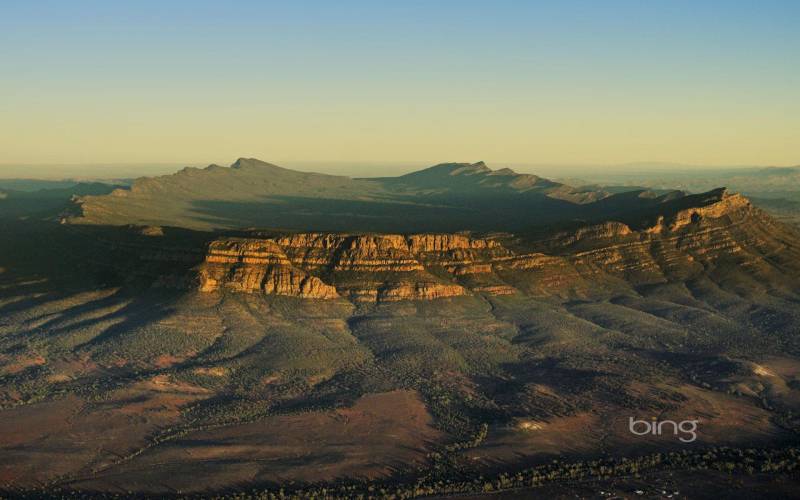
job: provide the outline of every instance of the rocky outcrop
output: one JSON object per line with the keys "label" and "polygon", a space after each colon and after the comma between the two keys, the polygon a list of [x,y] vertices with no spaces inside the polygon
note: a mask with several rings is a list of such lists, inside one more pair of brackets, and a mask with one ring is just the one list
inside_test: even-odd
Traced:
{"label": "rocky outcrop", "polygon": [[268,265],[272,264],[283,265],[289,265],[290,261],[280,246],[272,240],[267,240],[240,238],[227,238],[211,242],[206,259],[206,263],[231,264],[239,264]]}
{"label": "rocky outcrop", "polygon": [[718,191],[719,200],[704,206],[688,208],[677,212],[672,219],[669,230],[674,231],[693,223],[699,223],[702,219],[707,218],[715,219],[749,210],[751,208],[751,204],[748,199],[738,193],[730,194],[724,189]]}
{"label": "rocky outcrop", "polygon": [[[359,235],[320,233],[301,233],[264,238],[222,238],[211,243],[204,263],[198,269],[202,291],[211,291],[225,288],[240,291],[317,298],[332,298],[343,296],[355,301],[427,300],[465,295],[471,292],[456,280],[458,276],[491,273],[494,259],[512,255],[499,242],[457,234],[385,235],[365,234]],[[497,286],[480,289],[481,293],[509,293],[509,286]],[[433,267],[451,272],[452,280],[430,271]]]}
{"label": "rocky outcrop", "polygon": [[238,238],[213,241],[209,246],[205,261],[199,269],[200,291],[207,292],[225,289],[244,292],[258,292],[268,294],[308,298],[329,299],[338,297],[335,287],[326,284],[320,279],[300,269],[293,266],[279,245],[271,240],[261,240]]}
{"label": "rocky outcrop", "polygon": [[205,267],[200,275],[201,279],[200,290],[204,292],[214,291],[223,288],[244,292],[261,292],[266,294],[321,299],[330,299],[338,297],[336,289],[319,279],[291,266],[260,266],[246,265],[230,269],[221,269]]}
{"label": "rocky outcrop", "polygon": [[459,285],[436,282],[402,282],[387,284],[378,289],[378,293],[377,297],[378,301],[424,300],[428,300],[465,295],[465,289]]}
{"label": "rocky outcrop", "polygon": [[588,240],[606,239],[621,238],[629,235],[633,232],[627,224],[611,221],[603,223],[580,228],[574,231],[557,235],[555,239],[559,240],[561,244],[568,245],[579,242],[584,242]]}
{"label": "rocky outcrop", "polygon": [[517,293],[516,289],[508,285],[480,285],[473,287],[473,291],[478,292],[485,293],[489,295],[511,295]]}
{"label": "rocky outcrop", "polygon": [[376,272],[403,272],[424,271],[424,267],[409,250],[409,247],[404,237],[397,235],[365,235],[346,238],[333,257],[333,269],[337,271]]}
{"label": "rocky outcrop", "polygon": [[419,235],[412,235],[406,238],[406,242],[411,252],[417,254],[422,253],[441,252],[445,252],[457,250],[474,249],[484,250],[486,249],[503,248],[499,242],[493,240],[472,238],[468,236],[459,234],[421,234]]}
{"label": "rocky outcrop", "polygon": [[771,219],[752,207],[744,197],[719,191],[706,194],[693,206],[680,205],[662,215],[654,225],[633,229],[629,224],[613,221],[587,225],[534,241],[505,234],[480,238],[468,233],[385,234],[305,233],[269,235],[256,234],[248,238],[221,238],[209,244],[204,263],[196,268],[201,291],[229,290],[322,299],[343,298],[357,302],[385,302],[405,300],[430,300],[474,294],[494,296],[521,293],[580,297],[601,290],[608,291],[687,278],[714,267],[718,262],[750,267],[765,254],[779,255],[783,246],[769,235]]}

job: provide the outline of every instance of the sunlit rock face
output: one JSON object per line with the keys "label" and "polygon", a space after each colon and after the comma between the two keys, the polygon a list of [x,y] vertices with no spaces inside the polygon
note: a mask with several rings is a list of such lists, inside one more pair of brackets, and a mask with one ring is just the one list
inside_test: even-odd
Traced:
{"label": "sunlit rock face", "polygon": [[752,267],[753,273],[772,272],[758,264],[761,255],[770,254],[782,259],[783,244],[774,236],[781,233],[770,218],[751,206],[747,198],[718,190],[701,199],[697,206],[679,207],[636,229],[623,222],[610,221],[557,232],[538,239],[507,234],[479,237],[469,233],[383,234],[301,233],[246,237],[222,237],[210,243],[203,263],[196,268],[200,291],[227,290],[318,299],[344,298],[356,302],[376,302],[437,299],[467,295],[511,295],[517,293],[566,297],[589,296],[601,288],[607,293],[623,288],[690,278],[721,263]]}

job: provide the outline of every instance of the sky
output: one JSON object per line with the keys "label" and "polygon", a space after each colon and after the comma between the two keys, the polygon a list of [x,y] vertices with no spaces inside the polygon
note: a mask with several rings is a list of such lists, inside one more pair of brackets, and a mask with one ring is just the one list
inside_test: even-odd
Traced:
{"label": "sky", "polygon": [[32,164],[229,164],[239,157],[255,157],[278,164],[325,163],[425,164],[483,160],[490,164],[608,165],[635,162],[672,162],[695,165],[800,165],[800,2],[792,1],[436,1],[370,2],[138,1],[134,2],[7,0],[0,10],[0,170]]}

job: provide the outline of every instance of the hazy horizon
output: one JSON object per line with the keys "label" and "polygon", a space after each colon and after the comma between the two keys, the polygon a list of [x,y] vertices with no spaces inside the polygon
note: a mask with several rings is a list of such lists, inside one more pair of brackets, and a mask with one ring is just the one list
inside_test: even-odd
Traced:
{"label": "hazy horizon", "polygon": [[[447,161],[395,161],[391,162],[369,161],[272,161],[267,158],[256,158],[282,167],[295,170],[353,177],[376,177],[401,175],[443,163],[457,162],[470,163],[484,161],[492,169],[510,168],[519,173],[535,174],[547,177],[592,176],[599,174],[628,175],[638,174],[647,175],[713,172],[721,172],[775,167],[782,168],[795,167],[799,165],[694,165],[664,162],[635,162],[620,164],[552,164],[520,163],[474,159]],[[212,164],[229,166],[236,158],[227,161],[180,163],[43,164],[0,164],[0,179],[39,179],[43,180],[122,179],[168,175],[187,167],[203,168]]]}
{"label": "hazy horizon", "polygon": [[7,98],[0,121],[0,164],[80,163],[183,164],[188,159],[230,160],[244,155],[278,163],[355,161],[416,162],[503,158],[502,164],[614,165],[650,159],[692,165],[791,165],[800,161],[797,139],[800,134],[800,67],[794,63],[800,44],[796,28],[800,7],[797,2],[671,2],[659,5],[620,1],[609,4],[500,2],[378,5],[361,1],[293,5],[252,2],[157,2],[117,3],[14,2],[6,5],[0,24],[0,36],[8,50],[0,52],[0,63],[5,69],[0,89]]}

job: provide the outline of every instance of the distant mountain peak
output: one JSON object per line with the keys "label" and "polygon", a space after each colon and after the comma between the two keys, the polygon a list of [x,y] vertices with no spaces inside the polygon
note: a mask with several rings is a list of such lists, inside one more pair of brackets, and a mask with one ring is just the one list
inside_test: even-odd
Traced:
{"label": "distant mountain peak", "polygon": [[491,171],[491,170],[483,161],[479,161],[471,165],[474,169],[482,171]]}
{"label": "distant mountain peak", "polygon": [[257,168],[282,168],[272,164],[271,164],[255,158],[247,158],[241,157],[236,160],[231,166],[232,169]]}
{"label": "distant mountain peak", "polygon": [[402,178],[419,177],[429,177],[452,176],[464,175],[487,174],[493,171],[482,161],[474,163],[457,163],[455,162],[438,164],[430,167],[401,176]]}
{"label": "distant mountain peak", "polygon": [[491,172],[492,175],[503,176],[508,175],[506,176],[519,175],[515,171],[511,169],[506,167],[506,168],[499,169]]}

